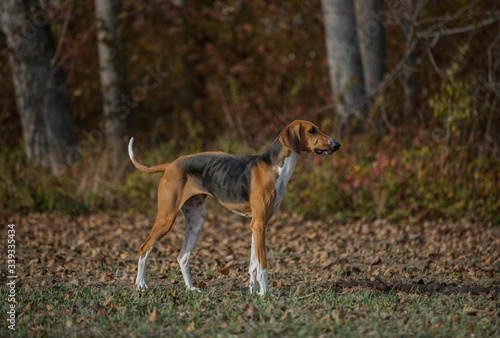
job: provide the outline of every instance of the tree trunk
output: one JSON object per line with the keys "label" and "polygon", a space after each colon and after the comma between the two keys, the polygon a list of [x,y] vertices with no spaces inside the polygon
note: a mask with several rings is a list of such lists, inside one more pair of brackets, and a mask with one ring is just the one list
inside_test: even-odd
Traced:
{"label": "tree trunk", "polygon": [[386,69],[385,32],[384,23],[380,13],[383,10],[384,0],[372,0],[368,1],[362,0],[355,0],[354,2],[356,11],[357,31],[361,53],[365,86],[365,90],[371,104],[376,98],[378,86],[383,79]]}
{"label": "tree trunk", "polygon": [[122,47],[122,41],[117,32],[118,18],[122,5],[121,0],[95,0],[95,14],[97,25],[97,33],[98,51],[100,70],[100,79],[102,91],[103,103],[103,112],[105,120],[104,127],[107,147],[115,154],[123,153],[126,142],[125,138],[127,129],[126,124],[126,120],[129,109],[124,110],[124,100],[125,68],[123,60]]}
{"label": "tree trunk", "polygon": [[338,131],[360,131],[367,116],[367,100],[365,92],[364,78],[363,74],[360,51],[358,44],[355,16],[354,15],[354,8],[352,0],[322,0],[322,5],[324,20],[326,45],[329,67],[329,71],[332,94],[336,106],[338,117]]}
{"label": "tree trunk", "polygon": [[[404,113],[406,117],[409,116],[419,109],[420,103],[418,92],[417,72],[420,64],[421,55],[418,44],[416,44],[406,61],[402,70],[401,79],[404,90]],[[418,0],[403,0],[404,16],[402,20],[402,28],[405,35],[405,44],[408,49],[413,45],[413,41],[417,39],[418,28],[416,24],[418,16]]]}
{"label": "tree trunk", "polygon": [[76,143],[73,130],[72,114],[70,108],[66,81],[64,72],[55,54],[56,50],[48,22],[37,0],[0,0],[0,20],[1,28],[6,38],[8,57],[12,73],[15,90],[16,102],[22,125],[24,146],[27,157],[48,171],[59,174],[72,159]]}

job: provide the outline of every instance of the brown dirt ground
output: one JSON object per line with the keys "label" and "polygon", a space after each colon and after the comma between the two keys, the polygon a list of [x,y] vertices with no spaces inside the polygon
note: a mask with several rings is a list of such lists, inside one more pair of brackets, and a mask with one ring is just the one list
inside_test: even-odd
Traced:
{"label": "brown dirt ground", "polygon": [[[354,292],[361,288],[371,288],[382,291],[461,293],[482,294],[489,298],[497,298],[500,291],[500,227],[465,222],[455,223],[443,221],[400,225],[381,220],[372,222],[352,221],[342,224],[302,219],[296,216],[283,218],[278,215],[271,223],[268,230],[267,243],[270,272],[270,286],[274,293],[295,292],[312,292],[332,288],[342,292]],[[103,213],[96,215],[71,217],[52,215],[11,215],[2,219],[2,224],[16,223],[16,249],[18,276],[22,282],[38,288],[49,287],[57,282],[100,285],[113,288],[118,284],[133,286],[137,265],[137,249],[146,238],[155,218],[141,215],[129,216],[112,216]],[[223,294],[247,289],[251,233],[249,227],[249,220],[226,212],[208,216],[199,241],[191,257],[191,271],[195,285]],[[172,230],[154,249],[148,262],[148,286],[183,284],[176,258],[182,245],[184,236],[183,216],[179,216]],[[172,277],[165,277],[171,269],[178,272]],[[5,281],[6,275],[2,271],[0,279]]]}

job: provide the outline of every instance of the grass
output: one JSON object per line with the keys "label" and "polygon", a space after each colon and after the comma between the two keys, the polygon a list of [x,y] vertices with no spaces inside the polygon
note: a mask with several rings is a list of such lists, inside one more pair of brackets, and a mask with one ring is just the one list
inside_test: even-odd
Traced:
{"label": "grass", "polygon": [[[182,337],[213,336],[419,336],[500,336],[500,255],[498,251],[500,228],[473,223],[423,223],[403,226],[383,221],[340,224],[309,220],[293,216],[284,221],[274,221],[268,232],[269,284],[274,296],[249,296],[248,291],[248,268],[250,241],[248,222],[234,215],[210,212],[200,240],[191,257],[191,269],[194,285],[202,289],[201,293],[186,292],[176,259],[183,241],[183,221],[181,216],[171,231],[155,248],[148,260],[147,273],[149,292],[139,293],[133,288],[137,265],[137,250],[151,226],[151,217],[142,215],[112,216],[105,214],[86,216],[62,216],[43,214],[13,215],[7,222],[16,224],[16,271],[18,276],[16,288],[16,332],[10,331],[5,322],[0,326],[0,336],[130,336],[178,336]],[[2,303],[0,313],[7,313],[6,267],[2,266],[0,273]]]}
{"label": "grass", "polygon": [[[499,305],[497,301],[469,294],[445,294],[437,292],[402,291],[393,289],[382,292],[361,286],[341,288],[334,282],[326,280],[322,287],[299,288],[292,286],[288,289],[274,288],[274,295],[263,297],[249,295],[246,289],[228,292],[220,292],[215,288],[208,288],[200,293],[187,292],[181,282],[172,283],[178,276],[178,270],[169,273],[161,284],[156,284],[146,293],[142,294],[135,291],[132,286],[116,283],[113,287],[97,284],[81,286],[76,283],[56,283],[45,289],[34,288],[27,284],[18,289],[17,299],[20,306],[15,336],[35,335],[40,336],[94,336],[123,335],[142,336],[173,335],[177,337],[242,335],[247,336],[318,336],[323,334],[345,336],[442,336],[446,337],[469,336],[496,336],[500,334]],[[272,280],[282,280],[288,276],[277,273],[270,276]],[[3,337],[7,331],[4,324],[1,329]],[[4,301],[1,310],[3,314],[6,310]]]}

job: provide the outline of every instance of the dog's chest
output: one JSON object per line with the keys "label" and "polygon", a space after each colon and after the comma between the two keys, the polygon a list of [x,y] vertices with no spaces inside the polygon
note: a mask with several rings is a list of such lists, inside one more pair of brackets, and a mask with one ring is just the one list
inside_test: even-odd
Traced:
{"label": "dog's chest", "polygon": [[277,211],[282,201],[285,194],[287,185],[294,171],[297,162],[298,154],[292,152],[290,156],[285,159],[283,167],[278,167],[278,176],[275,187],[276,189],[276,197],[273,211],[273,215]]}

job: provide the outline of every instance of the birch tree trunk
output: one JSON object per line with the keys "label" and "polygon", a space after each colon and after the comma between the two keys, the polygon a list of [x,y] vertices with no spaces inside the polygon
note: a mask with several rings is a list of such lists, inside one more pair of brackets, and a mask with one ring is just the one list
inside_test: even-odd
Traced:
{"label": "birch tree trunk", "polygon": [[367,100],[365,92],[364,78],[361,61],[360,49],[359,49],[354,11],[353,0],[321,0],[324,19],[325,35],[326,45],[329,67],[329,71],[332,94],[337,111],[339,132],[344,131],[349,132],[350,130],[357,131],[361,130],[363,123],[367,116]]}
{"label": "birch tree trunk", "polygon": [[386,71],[385,30],[384,23],[380,13],[383,10],[384,0],[354,0],[356,15],[358,39],[361,50],[361,55],[365,85],[365,90],[371,104],[376,98],[378,86],[382,80]]}
{"label": "birch tree trunk", "polygon": [[55,54],[56,50],[48,22],[37,0],[0,0],[0,24],[7,41],[7,52],[15,89],[16,103],[22,124],[24,148],[28,158],[40,165],[46,170],[57,174],[62,172],[70,162],[75,148],[75,140],[65,74]]}
{"label": "birch tree trunk", "polygon": [[405,116],[408,116],[419,109],[420,106],[419,101],[417,76],[417,72],[420,64],[421,55],[418,43],[415,46],[413,41],[418,40],[418,28],[416,24],[418,18],[419,6],[419,0],[403,0],[404,15],[402,21],[402,28],[405,35],[405,44],[407,48],[411,48],[414,45],[413,49],[405,63],[402,70],[401,79],[404,90],[404,112]]}
{"label": "birch tree trunk", "polygon": [[121,49],[122,41],[117,32],[118,20],[118,16],[121,10],[122,4],[121,0],[95,0],[95,14],[97,25],[97,32],[98,52],[100,71],[100,79],[103,99],[104,129],[106,137],[106,145],[112,152],[116,154],[124,152],[126,132],[126,121],[128,110],[124,113],[122,108],[124,105],[124,99],[125,69]]}

